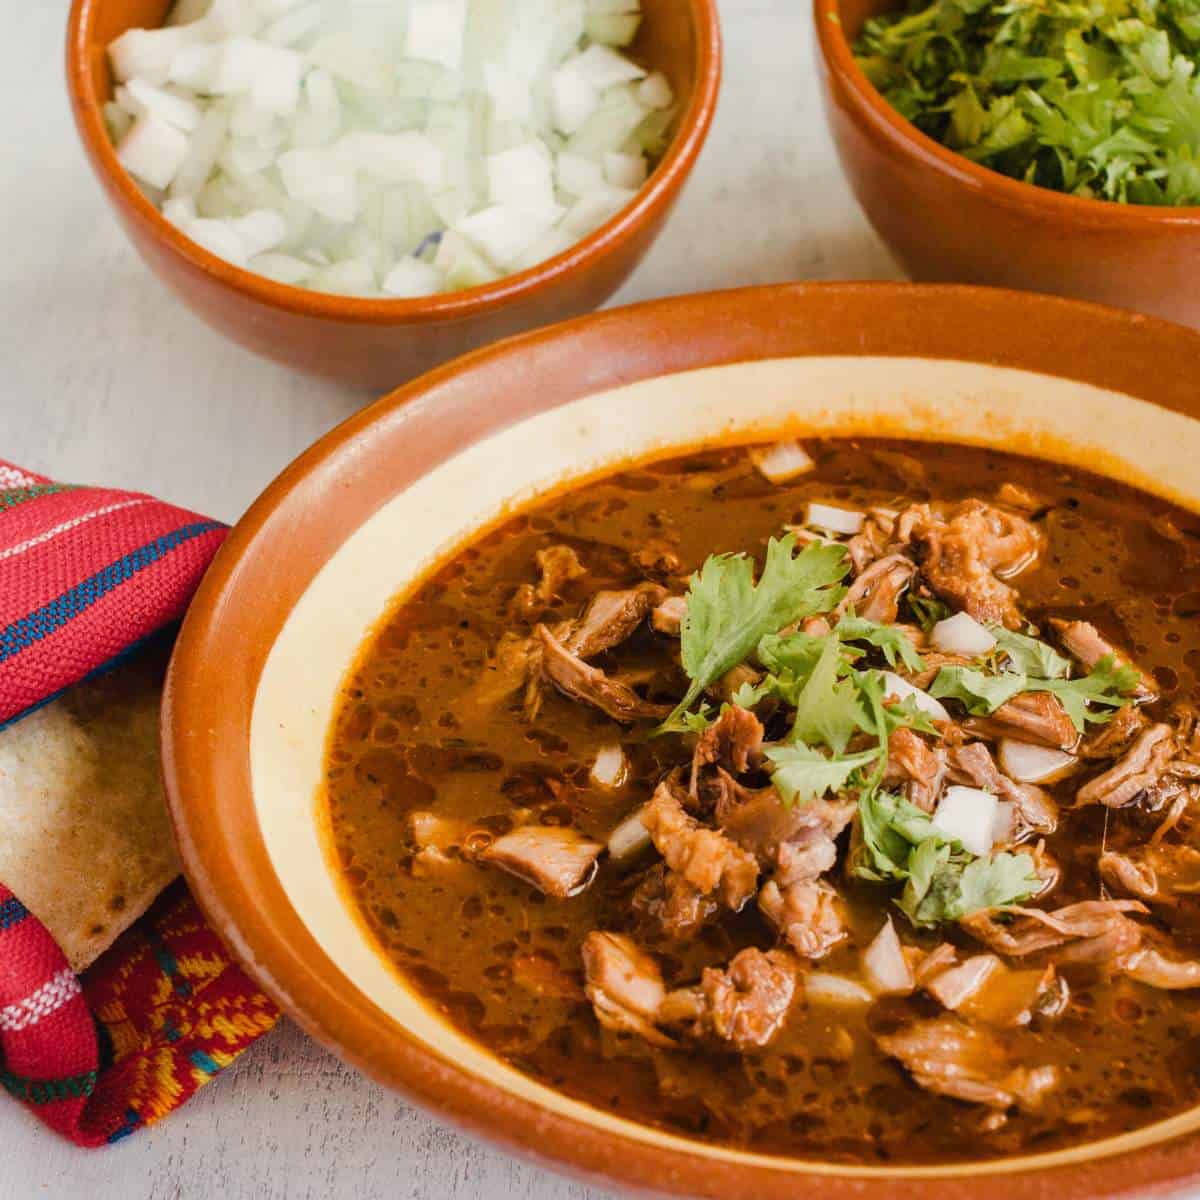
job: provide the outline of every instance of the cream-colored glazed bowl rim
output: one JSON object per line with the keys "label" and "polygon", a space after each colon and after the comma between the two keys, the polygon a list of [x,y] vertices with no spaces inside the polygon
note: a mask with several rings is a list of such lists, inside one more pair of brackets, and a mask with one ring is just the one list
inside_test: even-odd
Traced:
{"label": "cream-colored glazed bowl rim", "polygon": [[371,629],[396,599],[483,527],[539,494],[637,459],[660,457],[707,442],[754,441],[787,434],[903,436],[996,446],[1100,471],[1200,510],[1200,479],[1192,467],[1200,453],[1200,423],[1126,395],[1055,377],[968,362],[839,356],[777,359],[707,368],[651,379],[576,400],[526,419],[466,448],[419,479],[351,534],[310,583],[280,631],[260,677],[251,723],[250,763],[255,809],[271,863],[293,907],[326,954],[365,996],[429,1049],[511,1094],[581,1122],[650,1144],[733,1162],[841,1176],[930,1177],[1022,1171],[1126,1152],[1200,1128],[1200,1108],[1126,1135],[1062,1151],[998,1161],[918,1167],[854,1167],[744,1153],[664,1133],[569,1099],[519,1073],[443,1021],[383,960],[343,893],[326,854],[318,800],[325,742],[341,682]]}

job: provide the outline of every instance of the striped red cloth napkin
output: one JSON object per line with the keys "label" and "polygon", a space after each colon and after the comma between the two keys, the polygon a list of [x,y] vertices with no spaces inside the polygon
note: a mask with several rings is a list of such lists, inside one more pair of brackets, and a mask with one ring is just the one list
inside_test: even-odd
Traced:
{"label": "striped red cloth napkin", "polygon": [[[181,881],[171,886],[154,907],[81,977],[76,977],[47,931],[0,880],[0,1083],[50,1127],[79,1145],[93,1147],[116,1141],[172,1112],[277,1021],[278,1011],[231,960]],[[0,729],[89,675],[106,669],[146,639],[178,622],[226,531],[223,525],[141,494],[60,484],[0,461]]]}

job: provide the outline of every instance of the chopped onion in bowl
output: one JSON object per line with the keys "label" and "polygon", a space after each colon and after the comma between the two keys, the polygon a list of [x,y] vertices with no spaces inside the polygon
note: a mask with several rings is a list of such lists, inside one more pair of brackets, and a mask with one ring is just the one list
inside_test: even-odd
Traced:
{"label": "chopped onion in bowl", "polygon": [[815,468],[815,461],[795,440],[779,442],[765,450],[756,450],[751,452],[751,458],[759,472],[771,483],[784,483]]}
{"label": "chopped onion in bowl", "polygon": [[1062,779],[1074,769],[1078,761],[1076,756],[1061,750],[1005,738],[999,742],[998,759],[1001,767],[1010,778],[1022,783],[1050,783]]}
{"label": "chopped onion in bowl", "polygon": [[603,747],[598,751],[590,771],[590,778],[597,785],[606,788],[615,789],[623,786],[628,776],[628,763],[621,745],[612,744]]}
{"label": "chopped onion in bowl", "polygon": [[944,653],[975,657],[988,654],[996,645],[996,638],[988,629],[964,611],[936,623],[931,630],[930,638],[935,649]]}
{"label": "chopped onion in bowl", "polygon": [[914,976],[890,917],[888,917],[876,936],[863,952],[861,957],[863,973],[874,995],[895,995],[911,993],[915,987]]}
{"label": "chopped onion in bowl", "polygon": [[876,997],[861,984],[846,977],[825,972],[811,972],[804,976],[805,993],[809,1003],[843,1007],[857,1007],[870,1006]]}
{"label": "chopped onion in bowl", "polygon": [[607,846],[611,858],[618,863],[626,862],[640,855],[652,847],[652,840],[648,831],[641,820],[641,809],[639,808],[616,827],[610,835]]}
{"label": "chopped onion in bowl", "polygon": [[169,220],[194,241],[235,264],[289,285],[353,295],[412,298],[487,284],[565,252],[631,203],[666,146],[677,111],[670,83],[623,54],[641,25],[641,0],[383,0],[178,0],[166,27],[128,30],[108,47],[117,90],[103,113],[120,162]]}

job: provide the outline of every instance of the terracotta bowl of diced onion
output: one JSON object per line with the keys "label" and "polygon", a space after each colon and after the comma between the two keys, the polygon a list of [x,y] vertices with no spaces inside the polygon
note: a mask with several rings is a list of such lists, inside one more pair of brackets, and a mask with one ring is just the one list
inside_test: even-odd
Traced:
{"label": "terracotta bowl of diced onion", "polygon": [[394,385],[466,350],[599,306],[626,279],[661,229],[702,148],[714,112],[720,77],[720,38],[714,0],[514,0],[502,5],[439,0],[74,0],[68,28],[67,74],[75,117],[87,154],[121,223],[143,260],[205,321],[248,349],[304,371],[374,390]]}

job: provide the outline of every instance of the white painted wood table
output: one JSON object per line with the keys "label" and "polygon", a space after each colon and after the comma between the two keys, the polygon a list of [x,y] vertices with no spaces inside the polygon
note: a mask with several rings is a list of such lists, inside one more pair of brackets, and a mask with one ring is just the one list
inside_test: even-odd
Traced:
{"label": "white painted wood table", "polygon": [[[68,0],[3,0],[6,35],[0,43],[0,109],[7,114],[0,181],[0,455],[67,480],[137,487],[226,520],[234,520],[287,461],[369,398],[256,359],[203,327],[155,282],[127,246],[90,175],[70,121],[59,64]],[[63,1194],[106,1200],[352,1198],[356,1200],[525,1196],[540,1200],[581,1200],[605,1195],[518,1161],[442,1125],[338,1062],[285,1021],[176,1116],[109,1151],[81,1153],[46,1133],[16,1105],[0,1100],[0,1200]],[[618,303],[702,289],[793,279],[897,278],[895,266],[860,214],[840,174],[820,113],[807,0],[720,0],[726,39],[726,77],[717,123],[684,199],[654,251],[617,298]]]}

